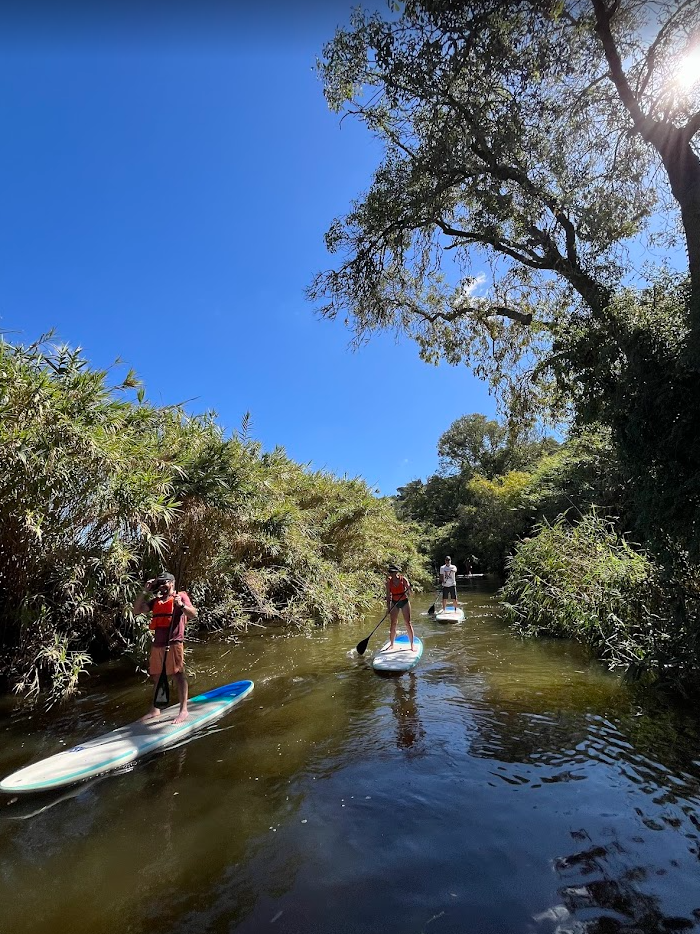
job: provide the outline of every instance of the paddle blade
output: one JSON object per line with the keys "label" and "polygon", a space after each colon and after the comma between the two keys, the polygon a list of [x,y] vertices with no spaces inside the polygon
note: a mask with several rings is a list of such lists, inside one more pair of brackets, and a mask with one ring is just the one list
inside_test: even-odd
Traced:
{"label": "paddle blade", "polygon": [[363,655],[367,648],[369,641],[369,636],[356,645],[356,650],[359,655]]}
{"label": "paddle blade", "polygon": [[160,709],[166,708],[170,703],[169,680],[164,670],[160,676],[156,686],[153,702],[153,707]]}
{"label": "paddle blade", "polygon": [[431,616],[435,614],[435,603],[433,603],[429,608],[427,612],[429,616]]}

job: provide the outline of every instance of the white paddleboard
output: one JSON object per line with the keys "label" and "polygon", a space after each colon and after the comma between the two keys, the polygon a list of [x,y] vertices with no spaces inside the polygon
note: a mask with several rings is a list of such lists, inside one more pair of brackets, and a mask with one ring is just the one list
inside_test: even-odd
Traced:
{"label": "white paddleboard", "polygon": [[190,699],[188,705],[188,718],[181,724],[173,724],[179,710],[179,703],[164,709],[158,717],[149,720],[136,722],[108,733],[16,771],[0,782],[0,790],[12,793],[45,791],[66,786],[121,767],[145,755],[171,746],[220,717],[252,691],[254,686],[253,681],[245,680],[223,686]]}
{"label": "white paddleboard", "polygon": [[441,610],[435,613],[435,620],[442,623],[455,623],[464,620],[465,616],[464,611],[459,607],[448,605],[445,611]]}
{"label": "white paddleboard", "polygon": [[375,670],[383,672],[403,672],[411,669],[417,664],[423,654],[423,642],[416,634],[414,640],[414,650],[411,650],[409,637],[407,633],[398,633],[392,649],[389,640],[374,656],[372,665]]}

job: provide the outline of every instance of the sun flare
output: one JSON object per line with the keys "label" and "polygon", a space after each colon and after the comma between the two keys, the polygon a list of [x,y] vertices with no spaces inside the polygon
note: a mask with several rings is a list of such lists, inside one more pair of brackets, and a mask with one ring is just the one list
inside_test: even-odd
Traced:
{"label": "sun flare", "polygon": [[679,63],[676,75],[678,83],[683,87],[687,89],[693,87],[696,83],[700,82],[700,48],[684,56]]}

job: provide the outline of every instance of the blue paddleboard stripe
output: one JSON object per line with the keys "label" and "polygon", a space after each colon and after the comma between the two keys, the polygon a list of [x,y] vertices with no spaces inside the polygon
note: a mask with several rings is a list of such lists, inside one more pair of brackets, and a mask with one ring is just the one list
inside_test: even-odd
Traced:
{"label": "blue paddleboard stripe", "polygon": [[[192,698],[190,703],[208,703],[208,709],[200,716],[193,720],[188,718],[183,724],[164,735],[162,734],[151,741],[140,746],[135,756],[133,749],[104,762],[81,769],[69,774],[29,784],[3,789],[9,791],[28,791],[48,788],[56,784],[67,784],[77,780],[88,773],[98,774],[103,771],[120,763],[130,761],[135,758],[139,758],[155,746],[161,745],[185,731],[193,732],[197,724],[210,718],[218,711],[222,712],[232,705],[231,701],[209,705],[208,698],[220,691],[228,690],[230,699],[239,698],[253,688],[253,681],[240,681]],[[232,693],[231,688],[240,688],[238,691]],[[0,787],[4,787],[6,779],[0,783]],[[12,778],[16,773],[7,777]],[[66,750],[67,754],[73,750]]]}
{"label": "blue paddleboard stripe", "polygon": [[[399,672],[411,670],[418,662],[422,656],[423,650],[423,644],[421,638],[414,634],[414,645],[416,649],[415,658],[404,665],[390,668],[384,668],[381,664],[384,658],[391,657],[389,650],[384,648],[375,655],[372,665],[375,670],[380,671],[392,671]],[[410,646],[410,638],[408,633],[399,633],[394,640],[394,645]]]}

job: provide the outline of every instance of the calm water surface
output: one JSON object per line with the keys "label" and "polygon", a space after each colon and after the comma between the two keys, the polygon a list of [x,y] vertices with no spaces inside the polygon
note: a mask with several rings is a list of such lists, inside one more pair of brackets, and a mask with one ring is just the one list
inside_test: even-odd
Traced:
{"label": "calm water surface", "polygon": [[[503,629],[488,583],[475,579],[461,588],[467,617],[461,625],[442,625],[421,614],[433,598],[415,600],[414,609],[426,652],[416,671],[398,678],[380,678],[370,669],[371,651],[382,646],[384,630],[376,634],[364,659],[349,650],[370,631],[378,618],[304,637],[254,630],[237,645],[195,644],[192,657],[198,671],[193,694],[241,677],[255,680],[254,692],[204,736],[118,773],[49,797],[0,798],[0,931],[16,934],[173,934],[377,932],[384,934],[537,934],[685,931],[700,927],[700,744],[697,718],[640,699],[570,643],[522,643]],[[149,690],[140,677],[114,665],[90,678],[90,693],[66,710],[39,715],[2,708],[1,774],[137,718],[148,704]]]}

